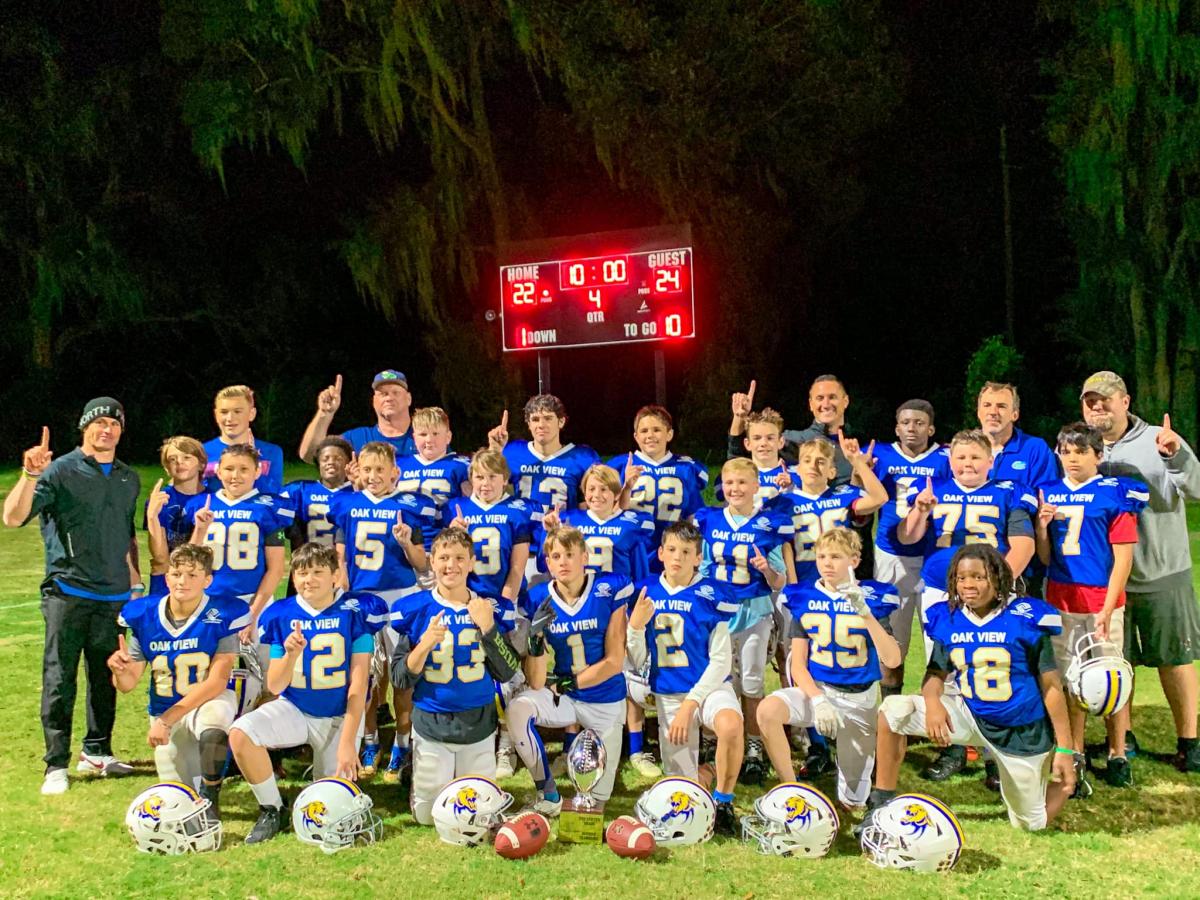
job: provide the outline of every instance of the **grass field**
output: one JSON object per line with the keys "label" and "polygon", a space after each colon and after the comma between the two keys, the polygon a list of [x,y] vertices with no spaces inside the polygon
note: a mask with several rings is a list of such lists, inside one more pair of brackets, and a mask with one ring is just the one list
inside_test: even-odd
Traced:
{"label": "grass field", "polygon": [[[1143,676],[1134,726],[1147,753],[1133,762],[1137,788],[1120,792],[1100,784],[1090,802],[1071,802],[1063,816],[1046,832],[1031,835],[1010,829],[998,796],[986,791],[976,770],[932,791],[958,812],[968,844],[955,871],[943,878],[881,871],[861,857],[844,821],[842,835],[828,859],[806,862],[764,857],[736,841],[721,839],[638,863],[618,859],[606,849],[551,844],[538,856],[524,863],[506,862],[487,849],[464,850],[439,844],[432,830],[415,826],[399,788],[378,783],[367,786],[387,827],[383,844],[327,856],[286,834],[264,846],[242,845],[258,809],[242,781],[229,781],[221,796],[226,838],[221,852],[194,858],[154,858],[135,852],[122,820],[130,799],[155,780],[146,739],[143,690],[121,698],[113,746],[118,755],[137,764],[138,775],[125,780],[74,781],[65,797],[40,797],[43,744],[38,715],[42,624],[36,600],[44,559],[36,525],[19,530],[0,529],[0,705],[0,897],[123,897],[138,894],[187,897],[256,897],[408,895],[442,897],[657,897],[912,896],[977,896],[1200,897],[1200,776],[1184,776],[1154,755],[1175,750],[1170,716],[1155,678]],[[624,768],[607,816],[630,812],[637,794],[647,785]],[[933,753],[926,744],[912,750],[900,787],[922,791],[931,787],[915,774]],[[532,788],[524,770],[504,785],[522,802]],[[910,657],[910,688],[918,683],[921,648],[917,641]],[[0,497],[11,488],[17,472],[0,472]],[[83,719],[82,695],[75,719],[74,747],[78,749]],[[738,808],[748,811],[757,790],[738,792]],[[145,490],[159,474],[148,467],[141,472]],[[1088,737],[1099,740],[1103,730],[1092,721]],[[1200,514],[1192,520],[1194,545],[1200,532]],[[295,779],[283,786],[293,796],[300,783]],[[831,778],[817,784],[833,796]],[[292,761],[290,773],[298,780],[301,767]]]}

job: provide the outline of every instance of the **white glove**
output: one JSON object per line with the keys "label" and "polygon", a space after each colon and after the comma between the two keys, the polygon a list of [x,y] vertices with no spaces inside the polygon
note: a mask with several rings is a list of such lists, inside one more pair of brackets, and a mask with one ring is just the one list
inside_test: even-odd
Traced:
{"label": "white glove", "polygon": [[855,613],[861,616],[870,615],[870,610],[865,598],[863,589],[858,582],[852,580],[836,587],[842,597],[849,602]]}
{"label": "white glove", "polygon": [[814,720],[813,725],[821,735],[827,738],[835,738],[844,721],[841,713],[823,694],[811,699]]}

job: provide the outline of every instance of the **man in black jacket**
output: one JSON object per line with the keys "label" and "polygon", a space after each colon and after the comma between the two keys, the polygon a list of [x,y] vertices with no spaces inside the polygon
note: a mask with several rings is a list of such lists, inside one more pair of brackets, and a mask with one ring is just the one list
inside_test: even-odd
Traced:
{"label": "man in black jacket", "polygon": [[114,398],[100,397],[86,404],[80,420],[81,446],[52,462],[48,428],[43,428],[42,442],[24,453],[22,474],[3,505],[3,523],[18,528],[39,515],[47,565],[40,606],[46,623],[41,716],[46,746],[43,794],[61,794],[68,789],[67,773],[79,659],[83,655],[87,679],[87,732],[76,769],[81,773],[108,776],[129,775],[133,769],[112,755],[111,737],[115,714],[116,693],[105,661],[118,647],[118,617],[124,602],[143,590],[137,568],[134,514],[140,488],[138,473],[114,457],[125,423],[124,408]]}

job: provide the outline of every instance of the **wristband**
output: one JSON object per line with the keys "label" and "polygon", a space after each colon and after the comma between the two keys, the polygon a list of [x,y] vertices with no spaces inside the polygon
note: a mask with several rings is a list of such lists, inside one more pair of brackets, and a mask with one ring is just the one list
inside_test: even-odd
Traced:
{"label": "wristband", "polygon": [[1075,751],[1072,749],[1061,747],[1055,747],[1055,753],[1064,754],[1075,755]]}
{"label": "wristband", "polygon": [[35,481],[40,477],[40,473],[38,474],[31,473],[28,469],[22,467],[22,475],[30,480]]}

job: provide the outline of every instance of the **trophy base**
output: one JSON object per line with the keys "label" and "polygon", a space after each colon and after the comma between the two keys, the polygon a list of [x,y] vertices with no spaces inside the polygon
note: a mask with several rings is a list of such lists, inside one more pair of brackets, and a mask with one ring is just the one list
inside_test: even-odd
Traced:
{"label": "trophy base", "polygon": [[568,801],[559,815],[558,840],[565,843],[586,844],[599,844],[604,842],[604,803],[597,803],[590,807],[578,805],[573,801]]}

